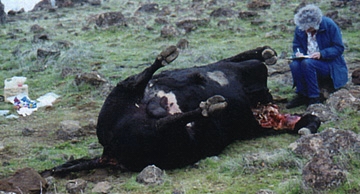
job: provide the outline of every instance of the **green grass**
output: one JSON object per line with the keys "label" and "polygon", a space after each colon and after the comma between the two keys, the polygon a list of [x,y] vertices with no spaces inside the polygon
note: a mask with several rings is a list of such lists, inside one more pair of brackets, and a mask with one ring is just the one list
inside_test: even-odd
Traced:
{"label": "green grass", "polygon": [[[74,75],[62,78],[61,71],[64,67],[80,68],[84,73],[96,70],[114,85],[128,76],[139,72],[152,62],[160,51],[168,45],[175,45],[182,37],[189,41],[189,48],[181,51],[179,57],[171,64],[163,69],[183,68],[208,64],[258,46],[269,45],[279,53],[285,51],[290,53],[294,26],[290,21],[293,17],[293,11],[300,2],[292,0],[284,5],[273,2],[270,9],[259,11],[259,18],[266,22],[259,25],[251,25],[251,19],[241,19],[235,16],[231,18],[210,18],[210,22],[189,33],[184,33],[172,38],[160,38],[160,31],[163,25],[155,24],[156,14],[141,14],[138,21],[143,21],[147,25],[130,23],[128,27],[112,27],[105,29],[95,28],[93,24],[89,24],[90,30],[84,31],[80,29],[87,25],[86,20],[90,15],[112,11],[120,11],[127,17],[132,17],[139,5],[140,1],[111,1],[100,7],[85,7],[57,9],[56,13],[39,12],[39,19],[35,20],[29,19],[17,21],[3,25],[0,30],[0,93],[3,93],[3,80],[15,76],[26,76],[30,98],[35,99],[49,91],[61,95],[52,109],[40,109],[30,116],[12,120],[0,116],[0,143],[5,147],[0,152],[0,160],[3,165],[0,171],[0,178],[8,177],[20,168],[31,167],[39,171],[61,164],[71,157],[79,158],[91,155],[87,146],[97,140],[95,134],[80,138],[78,142],[73,143],[56,139],[56,132],[59,128],[59,122],[66,120],[79,120],[82,126],[88,125],[90,119],[96,119],[104,99],[96,87],[86,84],[75,86]],[[187,193],[255,193],[261,189],[266,189],[281,193],[293,194],[310,192],[303,189],[301,179],[301,167],[305,161],[287,150],[287,146],[299,137],[295,135],[283,134],[283,135],[236,142],[228,147],[224,152],[217,157],[206,158],[195,165],[180,169],[166,170],[163,184],[156,186],[145,186],[135,182],[137,173],[116,173],[103,179],[112,183],[111,193],[170,193],[177,191]],[[175,12],[175,6],[191,8],[192,0],[178,1],[169,1],[161,0],[156,2],[162,7],[170,6],[175,17],[166,17],[173,24],[184,17],[208,18],[211,11],[223,6],[228,6],[229,1],[218,0],[218,5],[207,7],[201,16],[194,16],[194,12]],[[349,163],[349,172],[347,181],[339,188],[326,193],[355,193],[360,191],[359,160],[358,153],[348,154],[346,159]],[[343,37],[346,45],[345,58],[349,64],[360,60],[359,25],[358,20],[353,20],[353,27],[343,30]],[[350,108],[338,113],[340,120],[326,123],[321,126],[320,130],[330,127],[351,130],[359,134],[359,113]],[[268,86],[274,95],[290,98],[295,94],[291,86],[275,82],[269,78]],[[38,48],[58,49],[62,54],[57,58],[41,61],[37,60],[36,53]],[[34,34],[29,29],[35,23],[45,28],[45,33],[51,37],[49,41],[32,43]],[[337,8],[341,15],[350,19],[353,15],[349,7]],[[237,11],[246,10],[246,1],[236,1],[232,9]],[[57,179],[57,193],[64,193],[66,179]],[[56,47],[56,41],[68,41],[73,44],[68,48]],[[33,128],[36,132],[31,136],[22,136],[21,131],[25,128]],[[0,110],[5,109],[17,114],[9,103],[0,103]],[[330,1],[320,0],[321,9],[330,10]],[[304,106],[296,109],[283,111],[300,113],[305,111]],[[216,25],[222,20],[227,20],[230,24],[226,26]],[[96,181],[88,182],[88,188],[92,188]],[[26,17],[38,13],[24,13]],[[152,26],[154,30],[148,30],[145,25]],[[15,39],[9,38],[11,33],[15,35]]]}

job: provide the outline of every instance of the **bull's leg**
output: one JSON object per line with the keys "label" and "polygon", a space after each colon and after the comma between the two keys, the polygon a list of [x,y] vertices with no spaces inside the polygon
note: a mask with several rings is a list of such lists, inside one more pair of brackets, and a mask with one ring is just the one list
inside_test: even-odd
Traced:
{"label": "bull's leg", "polygon": [[118,120],[120,115],[125,114],[126,111],[120,111],[130,106],[136,106],[138,102],[142,99],[145,89],[149,81],[152,77],[156,70],[168,64],[176,59],[179,53],[179,52],[175,46],[170,46],[160,53],[157,57],[152,65],[140,73],[129,77],[123,81],[119,82],[115,88],[110,93],[105,101],[99,114],[97,128],[96,132],[100,143],[105,147],[111,142],[112,142],[112,138],[117,137],[113,134],[116,133]]}
{"label": "bull's leg", "polygon": [[200,103],[198,108],[192,111],[187,112],[183,113],[179,113],[162,118],[157,121],[156,126],[158,131],[161,131],[175,125],[178,125],[179,123],[184,125],[185,128],[186,124],[190,123],[199,118],[206,117],[207,117],[216,112],[225,109],[227,106],[227,102],[226,102],[224,97],[219,95],[215,95],[215,96],[208,98],[207,100]]}
{"label": "bull's leg", "polygon": [[72,172],[78,172],[84,170],[91,170],[99,168],[103,168],[111,165],[106,164],[102,164],[100,163],[98,158],[93,158],[95,159],[82,159],[72,160],[65,163],[61,165],[55,167],[51,169],[45,170],[41,172],[40,171],[41,176],[45,178],[49,176],[63,176],[68,174]]}
{"label": "bull's leg", "polygon": [[208,101],[201,102],[200,105],[199,105],[202,110],[202,115],[205,117],[209,116],[209,114],[211,114],[217,111],[217,110],[221,110],[225,108],[227,106],[227,102],[226,102],[224,97],[219,95],[216,95],[208,99],[206,100]]}
{"label": "bull's leg", "polygon": [[253,59],[257,59],[261,61],[266,63],[268,65],[272,65],[276,63],[277,59],[277,54],[275,50],[268,46],[263,46],[265,47],[259,47],[255,49],[249,50],[241,53],[235,56],[221,60],[221,61],[234,62],[240,62]]}
{"label": "bull's leg", "polygon": [[169,46],[159,54],[151,66],[147,68],[139,74],[128,77],[127,79],[123,81],[118,83],[118,86],[120,86],[128,88],[133,88],[137,90],[141,90],[145,89],[146,86],[149,81],[152,77],[155,72],[162,67],[166,66],[177,58],[179,54],[179,52],[176,46]]}
{"label": "bull's leg", "polygon": [[302,135],[304,135],[316,133],[321,124],[320,118],[314,115],[308,114],[301,117],[301,118],[296,124],[294,128],[294,131]]}

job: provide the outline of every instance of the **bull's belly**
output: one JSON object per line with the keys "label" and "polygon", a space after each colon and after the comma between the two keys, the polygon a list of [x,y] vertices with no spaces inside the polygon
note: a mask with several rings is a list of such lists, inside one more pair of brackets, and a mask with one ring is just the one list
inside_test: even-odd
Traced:
{"label": "bull's belly", "polygon": [[131,142],[127,141],[120,145],[113,145],[116,150],[116,147],[121,147],[121,150],[127,149],[125,152],[120,153],[116,156],[121,165],[125,166],[130,170],[139,171],[149,165],[155,165],[163,169],[171,169],[184,167],[193,164],[206,157],[217,155],[232,142],[223,142],[222,134],[215,132],[219,129],[209,129],[210,134],[200,137],[190,137],[188,133],[179,133],[179,129],[169,128],[168,132],[161,135],[161,139],[158,137],[151,139],[140,141]]}

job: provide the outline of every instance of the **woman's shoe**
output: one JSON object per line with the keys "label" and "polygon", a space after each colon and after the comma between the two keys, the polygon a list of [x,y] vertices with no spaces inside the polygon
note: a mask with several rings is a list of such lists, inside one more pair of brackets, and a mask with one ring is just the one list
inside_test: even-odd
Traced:
{"label": "woman's shoe", "polygon": [[286,108],[289,109],[297,107],[304,105],[307,105],[309,101],[308,97],[304,96],[305,95],[298,94],[295,98],[288,103],[287,102]]}
{"label": "woman's shoe", "polygon": [[309,98],[308,106],[312,105],[310,104],[315,104],[322,103],[319,97],[315,97],[317,98]]}

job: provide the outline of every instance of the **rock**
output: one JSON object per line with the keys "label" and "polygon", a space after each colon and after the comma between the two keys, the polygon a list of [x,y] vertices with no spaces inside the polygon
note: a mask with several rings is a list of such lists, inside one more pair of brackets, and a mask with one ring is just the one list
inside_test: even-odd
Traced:
{"label": "rock", "polygon": [[21,8],[19,11],[9,10],[8,13],[9,16],[13,16],[21,14],[25,12],[24,8]]}
{"label": "rock", "polygon": [[75,78],[75,81],[76,85],[79,85],[83,83],[87,83],[94,86],[98,87],[105,83],[107,83],[107,80],[97,72],[95,71],[87,73],[82,73],[78,74]]}
{"label": "rock", "polygon": [[60,49],[68,49],[75,44],[72,43],[72,42],[64,40],[60,40],[56,42],[52,45],[52,47]]}
{"label": "rock", "polygon": [[68,76],[76,75],[81,73],[83,71],[79,68],[69,67],[64,67],[61,72],[61,74],[60,74],[62,78],[66,78]]}
{"label": "rock", "polygon": [[37,33],[43,32],[45,29],[39,25],[37,24],[35,24],[30,27],[30,32]]}
{"label": "rock", "polygon": [[90,5],[97,6],[101,5],[101,0],[87,0]]}
{"label": "rock", "polygon": [[160,37],[164,38],[168,38],[175,37],[178,35],[178,31],[177,30],[174,26],[170,25],[168,25],[164,26],[161,30],[161,32]]}
{"label": "rock", "polygon": [[351,75],[352,80],[351,80],[353,84],[358,85],[360,85],[360,68],[359,68],[355,70],[354,70]]}
{"label": "rock", "polygon": [[22,129],[22,135],[25,136],[30,136],[36,131],[34,129],[30,128],[26,128]]}
{"label": "rock", "polygon": [[337,7],[335,8],[344,7],[347,5],[347,1],[332,1],[330,2],[332,7]]}
{"label": "rock", "polygon": [[34,6],[34,7],[31,11],[49,10],[49,11],[55,8],[73,7],[80,6],[87,4],[94,5],[94,6],[99,5],[101,4],[101,0],[57,0],[55,1],[55,5],[52,4],[51,0],[42,0]]}
{"label": "rock", "polygon": [[235,15],[236,13],[235,11],[229,8],[219,8],[210,13],[210,16],[213,17],[231,17]]}
{"label": "rock", "polygon": [[85,190],[87,186],[87,182],[85,180],[81,179],[74,179],[76,180],[71,180],[67,181],[66,185],[66,189],[69,194],[79,194],[86,193]]}
{"label": "rock", "polygon": [[105,181],[104,182],[100,182],[96,184],[92,190],[93,193],[109,193],[109,191],[110,191],[112,187],[109,182]]}
{"label": "rock", "polygon": [[198,26],[204,26],[208,24],[209,24],[210,20],[206,18],[202,19],[193,18],[189,18],[187,19],[181,20],[175,23],[178,28],[184,29],[186,33],[188,33],[196,29],[197,29]]}
{"label": "rock", "polygon": [[24,168],[16,171],[16,173],[12,176],[8,178],[0,180],[0,191],[10,192],[17,193],[46,193],[46,190],[48,186],[46,180],[32,168]]}
{"label": "rock", "polygon": [[323,155],[314,158],[306,164],[302,171],[302,176],[306,186],[310,187],[314,189],[322,191],[326,190],[333,189],[339,186],[346,180],[346,176],[347,172],[341,165],[335,164],[327,155]]}
{"label": "rock", "polygon": [[177,46],[176,44],[177,48],[182,49],[183,50],[188,48],[189,46],[189,41],[186,39],[180,39],[177,44]]}
{"label": "rock", "polygon": [[258,194],[277,194],[275,192],[267,189],[262,189],[257,192],[255,193]]}
{"label": "rock", "polygon": [[227,20],[219,20],[219,23],[218,21],[217,26],[221,27],[222,26],[229,26],[230,22]]}
{"label": "rock", "polygon": [[136,182],[141,183],[147,185],[158,185],[162,183],[163,183],[163,176],[164,174],[162,170],[154,165],[149,165],[140,172],[140,173],[136,178]]}
{"label": "rock", "polygon": [[157,15],[158,16],[166,16],[171,15],[171,11],[169,7],[168,6],[164,6]]}
{"label": "rock", "polygon": [[341,89],[335,92],[330,95],[329,99],[327,99],[326,104],[328,106],[332,109],[339,111],[343,111],[346,109],[359,109],[360,105],[360,99],[355,97],[346,89]]}
{"label": "rock", "polygon": [[39,48],[37,51],[37,59],[42,60],[42,59],[46,59],[50,57],[51,57],[55,58],[60,56],[61,52],[58,50],[47,50]]}
{"label": "rock", "polygon": [[[360,85],[350,85],[348,88],[349,91],[351,95],[358,99],[360,99]],[[358,106],[357,109],[358,110],[360,110],[360,104],[355,104]]]}
{"label": "rock", "polygon": [[4,5],[1,1],[1,0],[0,1],[0,24],[5,24],[6,22],[6,14],[4,10]]}
{"label": "rock", "polygon": [[[250,23],[253,25],[259,25],[265,23],[266,21],[262,19],[254,19],[256,20],[252,20]],[[267,38],[270,38],[274,36],[270,33],[268,33],[264,36]]]}
{"label": "rock", "polygon": [[347,170],[346,169],[346,160],[340,165],[332,159],[336,156],[342,155],[357,150],[360,144],[360,137],[355,132],[348,130],[344,130],[329,128],[317,134],[305,135],[289,146],[294,153],[308,159],[309,160],[302,170],[302,175],[305,185],[313,189],[322,191],[335,188],[342,184],[346,179]]}
{"label": "rock", "polygon": [[352,20],[350,19],[345,18],[341,17],[338,18],[333,21],[340,27],[340,28],[344,30],[345,29],[347,29],[353,26]]}
{"label": "rock", "polygon": [[[33,38],[32,42],[35,43],[42,42],[50,40],[49,36],[46,34],[37,34],[33,36]],[[54,51],[59,53],[61,52],[59,51]]]}
{"label": "rock", "polygon": [[251,9],[267,9],[271,7],[271,3],[266,0],[251,0],[247,5],[248,8]]}
{"label": "rock", "polygon": [[160,6],[156,3],[147,3],[149,4],[145,4],[141,6],[141,7],[137,9],[136,13],[143,12],[150,13],[154,13],[159,11],[158,7]]}
{"label": "rock", "polygon": [[334,121],[340,118],[338,116],[335,112],[332,111],[330,107],[325,105],[326,104],[322,104],[318,103],[320,104],[313,104],[307,107],[305,114],[312,114],[317,116],[320,118],[321,122]]}
{"label": "rock", "polygon": [[164,17],[159,17],[154,20],[156,24],[161,24],[161,25],[165,24],[169,24],[169,21]]}
{"label": "rock", "polygon": [[326,16],[334,20],[338,18],[339,12],[336,10],[332,11],[330,11],[325,14],[325,16]]}
{"label": "rock", "polygon": [[46,10],[50,8],[52,8],[52,6],[50,0],[42,0],[38,3],[37,3],[31,11],[35,11]]}
{"label": "rock", "polygon": [[120,12],[105,12],[107,13],[103,13],[93,16],[91,16],[88,20],[88,24],[93,23],[100,27],[119,26],[127,26],[126,20],[124,15]]}
{"label": "rock", "polygon": [[240,11],[238,17],[243,19],[247,18],[251,18],[255,17],[259,15],[258,12],[252,11]]}
{"label": "rock", "polygon": [[360,143],[360,138],[357,134],[352,131],[348,130],[344,130],[329,128],[319,133],[305,136],[303,136],[295,142],[290,145],[291,150],[296,154],[309,159],[317,155],[326,153],[328,155],[332,156],[349,151],[353,150],[356,145]]}
{"label": "rock", "polygon": [[83,127],[84,131],[88,132],[86,133],[91,133],[95,135],[96,133],[97,120],[93,118],[92,118],[88,120],[88,124],[84,126]]}
{"label": "rock", "polygon": [[56,190],[56,181],[55,177],[51,176],[49,176],[45,178],[46,181],[48,185],[47,191]]}
{"label": "rock", "polygon": [[174,189],[172,192],[172,194],[185,194],[185,192],[179,189]]}
{"label": "rock", "polygon": [[113,85],[108,82],[103,84],[102,84],[99,89],[100,93],[101,96],[106,97],[110,94],[114,87]]}
{"label": "rock", "polygon": [[[63,7],[72,7],[74,6],[74,2],[73,1],[75,0],[56,0],[56,6],[60,8]],[[84,1],[86,0],[79,0],[79,2]]]}
{"label": "rock", "polygon": [[69,120],[65,120],[60,123],[60,128],[56,133],[58,138],[64,140],[69,140],[74,139],[74,138],[83,136],[84,134],[82,127],[80,125],[79,121]]}

